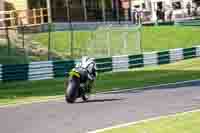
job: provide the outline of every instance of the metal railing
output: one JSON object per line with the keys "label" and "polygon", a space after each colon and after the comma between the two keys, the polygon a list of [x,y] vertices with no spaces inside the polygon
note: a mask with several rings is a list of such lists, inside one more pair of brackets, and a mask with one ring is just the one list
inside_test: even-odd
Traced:
{"label": "metal railing", "polygon": [[47,8],[42,8],[38,9],[34,9],[20,10],[1,11],[0,10],[0,15],[4,17],[0,19],[0,22],[4,24],[0,27],[2,29],[9,28],[13,28],[20,27],[22,24],[28,26],[40,25],[48,22],[48,17]]}

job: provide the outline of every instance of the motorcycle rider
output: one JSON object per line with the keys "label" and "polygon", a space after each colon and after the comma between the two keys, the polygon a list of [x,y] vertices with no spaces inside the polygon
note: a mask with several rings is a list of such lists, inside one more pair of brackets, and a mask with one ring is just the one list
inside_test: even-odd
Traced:
{"label": "motorcycle rider", "polygon": [[88,75],[87,76],[89,80],[88,86],[88,90],[91,91],[92,88],[97,75],[96,70],[96,64],[93,58],[91,58],[87,56],[83,56],[80,63],[76,65],[76,67],[80,67],[86,70]]}

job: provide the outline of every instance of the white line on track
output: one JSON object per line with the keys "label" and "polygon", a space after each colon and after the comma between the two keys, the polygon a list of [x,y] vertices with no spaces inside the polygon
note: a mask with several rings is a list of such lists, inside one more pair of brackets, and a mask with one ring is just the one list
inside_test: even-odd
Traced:
{"label": "white line on track", "polygon": [[200,79],[196,79],[198,80],[190,80],[177,82],[173,83],[169,83],[165,84],[155,85],[143,87],[134,88],[130,89],[124,89],[120,90],[120,87],[117,91],[117,89],[113,91],[102,92],[96,93],[99,94],[104,94],[111,93],[124,92],[134,90],[148,89],[152,88],[161,87],[166,87],[172,85],[179,85],[189,83],[199,82],[200,84]]}
{"label": "white line on track", "polygon": [[134,122],[127,123],[114,126],[106,128],[100,129],[98,129],[94,131],[88,132],[89,133],[99,133],[114,129],[119,128],[127,127],[131,125],[134,125],[142,123],[151,121],[158,120],[165,118],[180,116],[181,116],[185,115],[189,113],[200,112],[200,109],[196,110],[190,111],[178,113],[169,115],[156,117],[147,119],[146,120],[142,120]]}
{"label": "white line on track", "polygon": [[30,104],[39,103],[43,103],[53,101],[65,100],[63,99],[64,95],[63,97],[53,98],[42,100],[38,100],[27,102],[23,102],[11,104],[5,105],[0,106],[0,108],[3,108],[14,107],[22,105]]}

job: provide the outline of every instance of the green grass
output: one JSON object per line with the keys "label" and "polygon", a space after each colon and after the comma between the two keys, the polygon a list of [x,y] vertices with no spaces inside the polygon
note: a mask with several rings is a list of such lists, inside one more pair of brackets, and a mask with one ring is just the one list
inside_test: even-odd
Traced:
{"label": "green grass", "polygon": [[[123,41],[122,31],[126,31],[127,30],[122,30],[122,28],[116,30],[112,29],[110,33],[110,38],[108,41],[107,37],[108,31],[104,29],[98,28],[99,29],[88,31],[73,31],[73,42],[72,40],[73,46],[72,45],[73,50],[73,54],[75,57],[79,57],[81,55],[85,55],[85,54],[97,57],[101,57],[110,55],[121,54],[128,54],[134,52],[135,54],[140,52],[138,52],[135,47],[136,38],[135,33],[136,33],[134,29],[131,32],[130,28],[127,32],[127,36],[126,36],[128,39],[127,44],[127,48],[124,48]],[[62,31],[58,32],[52,32],[51,35],[52,38],[51,43],[52,50],[58,52],[64,56],[69,57],[71,53],[71,35],[69,31]],[[45,46],[46,47],[47,47],[49,43],[48,38],[48,33],[40,33],[38,34],[33,34],[32,37],[35,42],[39,42]],[[110,54],[109,51],[108,46],[109,48],[110,46]]]}
{"label": "green grass", "polygon": [[36,61],[47,60],[47,55],[46,57],[32,56],[27,57],[27,55],[25,55],[29,53],[25,53],[24,54],[24,50],[22,49],[17,48],[12,45],[14,44],[11,44],[11,46],[9,50],[8,51],[8,46],[4,44],[1,44],[0,42],[0,64],[25,64],[29,62],[30,61]]}
{"label": "green grass", "polygon": [[[199,27],[195,27],[163,26],[156,26],[152,27],[143,27],[142,30],[142,45],[143,51],[147,52],[148,51],[157,51],[170,49],[175,48],[184,48],[191,47],[194,45],[200,45],[200,36],[199,38],[200,29]],[[95,40],[92,36],[92,32],[86,31],[75,31],[74,34],[74,43],[75,53],[84,54],[84,48],[89,47],[93,48],[94,53],[90,53],[94,56],[100,52],[96,49],[98,48],[102,49],[101,51],[101,55],[107,55],[107,49],[106,36],[107,32],[105,31],[98,30],[94,31],[98,36],[99,39],[95,42],[92,43],[97,45],[93,46],[88,46],[91,42],[87,41],[92,39]],[[110,43],[111,51],[111,55],[116,54],[138,54],[138,50],[136,48],[136,38],[135,33],[137,33],[133,30],[128,32],[128,36],[127,49],[123,49],[123,46],[122,31],[115,32],[111,32],[111,45]],[[63,32],[56,32],[52,33],[52,47],[55,51],[60,52],[69,53],[70,51],[70,33],[66,31],[61,31]],[[33,38],[34,40],[43,44],[46,46],[48,45],[48,40],[47,33],[40,33],[42,34],[35,35]]]}
{"label": "green grass", "polygon": [[26,59],[24,57],[23,53],[19,53],[17,49],[13,47],[11,47],[10,51],[10,55],[8,54],[8,50],[7,46],[3,45],[0,44],[0,63],[3,64],[19,64],[26,63]]}
{"label": "green grass", "polygon": [[199,38],[200,31],[200,27],[194,27],[170,26],[164,26],[158,27],[154,26],[156,27],[144,27],[143,31],[143,35],[142,44],[145,52],[146,51],[158,51],[176,48],[186,48],[191,47],[195,45],[200,45],[200,36]]}
{"label": "green grass", "polygon": [[[200,79],[200,58],[195,58],[197,59],[192,59],[183,61],[176,63],[166,65],[134,69],[132,71],[126,72],[99,74],[96,83],[95,87],[94,92],[106,91],[111,90],[118,88],[122,89],[131,88],[142,87],[152,85],[156,85],[164,83],[174,82],[181,81],[197,79]],[[53,98],[58,96],[62,96],[64,93],[64,78],[49,80],[37,81],[30,81],[16,82],[0,83],[0,105],[19,102],[23,101],[39,99],[45,99],[51,97]]]}
{"label": "green grass", "polygon": [[168,118],[162,118],[158,120],[153,120],[146,122],[144,122],[133,125],[127,127],[112,129],[101,133],[199,133],[200,129],[199,122],[200,124],[200,112],[194,112],[192,113],[180,114],[176,116],[172,116]]}

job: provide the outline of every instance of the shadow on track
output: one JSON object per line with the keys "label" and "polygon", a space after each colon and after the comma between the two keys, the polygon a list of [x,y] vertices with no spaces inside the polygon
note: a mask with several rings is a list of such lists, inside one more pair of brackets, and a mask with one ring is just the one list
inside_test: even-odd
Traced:
{"label": "shadow on track", "polygon": [[118,101],[125,100],[123,99],[119,99],[121,98],[117,99],[118,98],[115,99],[111,98],[113,99],[97,99],[85,101],[77,102],[75,103],[92,103],[103,102],[107,102]]}

